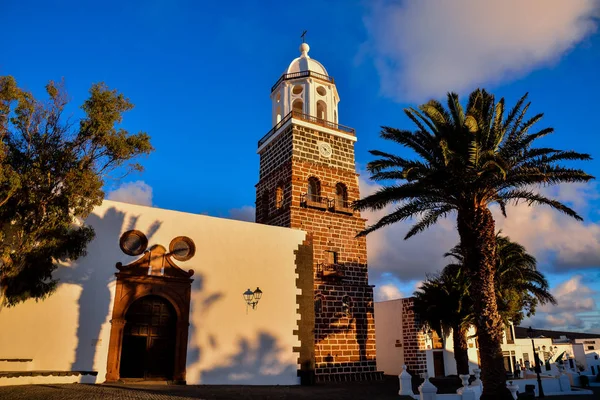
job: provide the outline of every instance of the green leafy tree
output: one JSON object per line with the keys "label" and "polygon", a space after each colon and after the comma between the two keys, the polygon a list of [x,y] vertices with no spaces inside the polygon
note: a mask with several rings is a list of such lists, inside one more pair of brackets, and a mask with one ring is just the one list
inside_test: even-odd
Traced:
{"label": "green leafy tree", "polygon": [[85,254],[85,247],[94,236],[93,229],[81,223],[102,201],[104,180],[117,170],[122,175],[134,170],[143,170],[139,164],[128,164],[129,160],[152,151],[149,136],[142,132],[133,135],[119,127],[123,113],[134,107],[122,94],[101,84],[91,86],[89,98],[81,105],[84,115],[80,121],[73,122],[63,116],[68,100],[62,85],[50,81],[46,87],[48,100],[38,100],[30,93],[18,87],[16,81],[11,76],[1,76],[0,81],[0,294],[0,305],[14,305],[29,298],[40,299],[52,293],[58,283],[51,275],[61,260],[74,260]]}
{"label": "green leafy tree", "polygon": [[356,202],[356,210],[380,210],[391,204],[396,204],[397,208],[360,233],[364,235],[393,223],[416,217],[417,222],[407,233],[405,240],[434,224],[441,218],[453,215],[456,219],[465,268],[469,276],[480,349],[484,390],[483,399],[510,398],[506,388],[501,346],[503,323],[498,307],[495,288],[496,252],[495,221],[490,209],[490,204],[497,203],[506,216],[506,204],[524,202],[529,205],[546,205],[579,220],[583,219],[575,211],[564,204],[541,193],[538,187],[568,182],[586,182],[594,178],[582,170],[563,166],[560,162],[592,159],[588,154],[533,146],[537,140],[553,132],[553,128],[545,128],[535,132],[529,132],[544,115],[540,114],[524,119],[530,104],[525,104],[527,95],[523,96],[506,115],[504,98],[496,102],[494,96],[479,88],[470,95],[465,112],[456,93],[448,93],[447,109],[440,102],[433,100],[419,107],[405,109],[405,113],[418,128],[414,131],[383,127],[381,136],[412,150],[418,155],[415,160],[376,150],[370,152],[378,158],[367,165],[372,179],[388,183],[379,191]]}

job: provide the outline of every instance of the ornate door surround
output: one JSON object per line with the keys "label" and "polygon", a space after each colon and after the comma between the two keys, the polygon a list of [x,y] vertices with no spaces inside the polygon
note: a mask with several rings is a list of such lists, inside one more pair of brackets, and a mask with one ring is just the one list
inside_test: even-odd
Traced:
{"label": "ornate door surround", "polygon": [[[189,317],[191,290],[193,270],[184,271],[172,262],[171,256],[184,261],[192,257],[195,249],[192,241],[188,238],[184,238],[191,247],[185,259],[177,251],[176,237],[171,243],[171,247],[176,247],[169,252],[162,245],[154,245],[148,250],[141,250],[145,254],[136,261],[124,266],[119,262],[115,267],[120,271],[115,274],[117,278],[115,297],[111,321],[111,328],[107,363],[106,382],[115,382],[120,380],[120,365],[124,330],[126,321],[125,316],[132,303],[141,298],[150,295],[159,296],[167,300],[174,308],[177,319],[176,323],[175,346],[173,373],[173,382],[185,385],[186,379],[186,359],[189,323]],[[124,233],[121,242],[123,249],[123,238],[130,232]]]}

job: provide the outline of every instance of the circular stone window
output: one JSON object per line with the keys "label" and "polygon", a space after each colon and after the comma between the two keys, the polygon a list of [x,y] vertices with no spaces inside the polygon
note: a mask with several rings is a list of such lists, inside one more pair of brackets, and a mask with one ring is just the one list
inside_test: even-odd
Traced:
{"label": "circular stone window", "polygon": [[324,96],[326,95],[326,89],[322,86],[318,86],[316,90],[319,95]]}
{"label": "circular stone window", "polygon": [[148,244],[148,240],[145,235],[141,232],[136,230],[131,230],[126,232],[121,236],[119,244],[122,251],[126,254],[132,256],[137,256],[143,253],[146,249]]}
{"label": "circular stone window", "polygon": [[302,93],[303,89],[303,86],[299,85],[295,85],[292,90],[292,92],[294,95],[298,95]]}
{"label": "circular stone window", "polygon": [[186,261],[190,259],[194,256],[195,252],[195,245],[193,241],[189,237],[183,236],[179,236],[172,240],[169,246],[169,250],[172,255],[176,260],[181,261]]}

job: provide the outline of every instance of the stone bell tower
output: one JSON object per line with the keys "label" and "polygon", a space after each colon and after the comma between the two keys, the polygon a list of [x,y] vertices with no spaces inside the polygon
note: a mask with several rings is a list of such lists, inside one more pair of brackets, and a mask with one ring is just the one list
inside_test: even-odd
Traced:
{"label": "stone bell tower", "polygon": [[311,353],[311,367],[318,381],[330,381],[378,379],[383,375],[376,372],[373,303],[373,287],[368,284],[366,239],[354,237],[365,228],[365,220],[351,208],[351,202],[359,198],[358,178],[355,167],[354,144],[357,140],[354,129],[338,124],[338,109],[339,97],[334,80],[320,63],[310,57],[308,44],[302,43],[299,57],[293,60],[271,89],[273,128],[257,143],[260,162],[259,182],[256,186],[256,222],[304,230],[312,235],[314,265],[311,274],[314,290],[314,313],[300,310],[302,326],[310,317]]}

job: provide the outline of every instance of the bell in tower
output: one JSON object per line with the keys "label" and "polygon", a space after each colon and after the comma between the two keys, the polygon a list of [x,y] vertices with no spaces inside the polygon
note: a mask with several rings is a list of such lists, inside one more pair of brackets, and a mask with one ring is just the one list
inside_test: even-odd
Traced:
{"label": "bell in tower", "polygon": [[365,229],[365,220],[350,206],[353,201],[360,198],[354,155],[355,130],[338,123],[338,92],[334,81],[322,64],[310,57],[308,44],[301,43],[300,56],[294,59],[271,89],[272,109],[272,129],[257,142],[260,161],[259,181],[256,187],[256,222],[306,231],[312,246],[313,265],[297,269],[299,286],[302,293],[298,301],[300,317],[298,322],[300,375],[313,374],[317,381],[343,381],[359,379],[379,379],[383,374],[376,371],[373,302],[373,287],[368,284],[366,239],[355,235]]}

